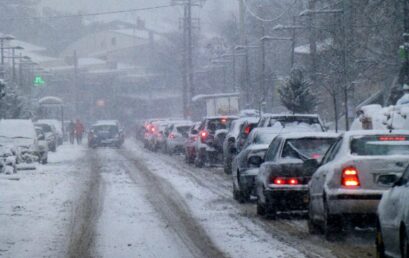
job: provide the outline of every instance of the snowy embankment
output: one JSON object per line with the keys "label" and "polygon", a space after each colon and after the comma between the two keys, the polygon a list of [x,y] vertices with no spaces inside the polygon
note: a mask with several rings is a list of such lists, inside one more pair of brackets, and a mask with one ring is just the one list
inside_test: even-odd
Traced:
{"label": "snowy embankment", "polygon": [[58,152],[49,154],[49,165],[37,165],[37,170],[23,170],[13,175],[0,175],[0,256],[9,257],[60,257],[65,255],[68,239],[67,232],[69,232],[71,215],[79,190],[78,186],[81,179],[81,162],[77,161],[85,155],[85,148],[76,146],[64,145],[59,148]]}
{"label": "snowy embankment", "polygon": [[196,220],[199,222],[218,248],[232,257],[301,257],[305,256],[292,247],[275,239],[252,221],[252,220],[244,216],[237,216],[239,211],[232,202],[226,201],[226,198],[221,199],[220,196],[191,178],[185,175],[175,167],[171,167],[163,162],[155,156],[157,154],[148,153],[133,141],[129,141],[125,144],[125,148],[146,165],[155,175],[167,180],[184,199]]}

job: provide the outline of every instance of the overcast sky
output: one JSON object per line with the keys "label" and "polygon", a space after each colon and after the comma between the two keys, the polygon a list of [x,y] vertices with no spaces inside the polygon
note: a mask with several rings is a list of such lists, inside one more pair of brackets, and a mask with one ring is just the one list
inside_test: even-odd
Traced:
{"label": "overcast sky", "polygon": [[[169,4],[172,0],[42,0],[42,6],[48,6],[61,11],[86,13],[95,12],[117,10],[156,6]],[[223,20],[233,15],[237,15],[237,0],[206,0],[204,7],[195,14],[202,19],[202,30],[208,32],[217,32],[217,25]],[[163,30],[177,27],[179,17],[183,15],[182,7],[173,7],[164,9],[140,12],[118,16],[104,16],[103,19],[110,20],[119,18],[131,20],[135,20],[138,16],[146,20],[147,26],[153,29]],[[97,18],[101,19],[102,17]]]}

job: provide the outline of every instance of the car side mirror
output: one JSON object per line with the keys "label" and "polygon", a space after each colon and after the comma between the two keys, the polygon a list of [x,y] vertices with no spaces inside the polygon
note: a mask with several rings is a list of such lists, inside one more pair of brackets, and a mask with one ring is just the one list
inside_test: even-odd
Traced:
{"label": "car side mirror", "polygon": [[380,184],[386,186],[400,186],[400,181],[398,177],[394,174],[390,174],[388,175],[381,175],[379,176],[377,181],[379,185]]}
{"label": "car side mirror", "polygon": [[252,155],[254,156],[250,156],[248,159],[248,163],[254,166],[258,167],[263,163],[263,159],[260,156],[256,155]]}

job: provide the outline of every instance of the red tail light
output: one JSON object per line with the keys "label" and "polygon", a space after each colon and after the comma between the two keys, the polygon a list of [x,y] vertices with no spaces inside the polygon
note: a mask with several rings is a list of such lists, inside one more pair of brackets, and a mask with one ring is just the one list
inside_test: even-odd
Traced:
{"label": "red tail light", "polygon": [[379,139],[379,141],[406,141],[406,137],[404,136],[380,136]]}
{"label": "red tail light", "polygon": [[206,131],[201,131],[199,134],[202,141],[205,141],[208,136],[208,132]]}
{"label": "red tail light", "polygon": [[343,186],[349,187],[353,187],[360,186],[360,181],[358,175],[359,174],[358,170],[354,167],[346,167],[348,168],[344,168],[342,172],[342,178],[341,182]]}
{"label": "red tail light", "polygon": [[251,130],[251,127],[249,126],[247,126],[244,131],[246,135],[247,134],[250,134]]}
{"label": "red tail light", "polygon": [[274,184],[278,185],[282,185],[286,184],[286,179],[284,178],[275,178],[273,181]]}
{"label": "red tail light", "polygon": [[292,178],[288,179],[287,183],[291,185],[298,185],[299,184],[299,180],[295,178]]}
{"label": "red tail light", "polygon": [[153,133],[156,131],[155,127],[151,127],[150,131]]}
{"label": "red tail light", "polygon": [[176,136],[172,133],[170,134],[169,134],[168,138],[170,139],[174,139],[175,137]]}

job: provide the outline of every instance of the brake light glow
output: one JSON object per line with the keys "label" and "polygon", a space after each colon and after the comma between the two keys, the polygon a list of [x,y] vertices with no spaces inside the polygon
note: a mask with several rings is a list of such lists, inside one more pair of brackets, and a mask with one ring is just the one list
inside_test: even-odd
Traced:
{"label": "brake light glow", "polygon": [[151,127],[151,129],[150,129],[153,134],[156,130],[155,127]]}
{"label": "brake light glow", "polygon": [[200,134],[201,140],[204,141],[205,141],[208,136],[208,132],[206,131],[201,131]]}
{"label": "brake light glow", "polygon": [[287,183],[291,185],[298,185],[299,183],[298,179],[294,178],[289,178],[291,179],[288,179]]}
{"label": "brake light glow", "polygon": [[343,186],[350,187],[355,187],[360,186],[360,181],[358,175],[359,174],[358,170],[354,167],[348,167],[342,170],[342,177],[341,182]]}
{"label": "brake light glow", "polygon": [[282,185],[286,184],[286,180],[283,178],[275,178],[273,182],[274,184],[278,185]]}
{"label": "brake light glow", "polygon": [[319,154],[312,154],[311,157],[313,159],[318,159],[322,156]]}
{"label": "brake light glow", "polygon": [[175,137],[176,136],[172,133],[170,133],[168,137],[170,139],[174,139]]}
{"label": "brake light glow", "polygon": [[381,136],[377,139],[379,139],[379,141],[406,141],[406,137],[404,136]]}
{"label": "brake light glow", "polygon": [[226,124],[227,122],[227,118],[221,118],[221,120],[220,120],[222,124]]}
{"label": "brake light glow", "polygon": [[244,134],[249,134],[251,131],[251,127],[249,126],[247,126],[244,131],[246,133]]}

